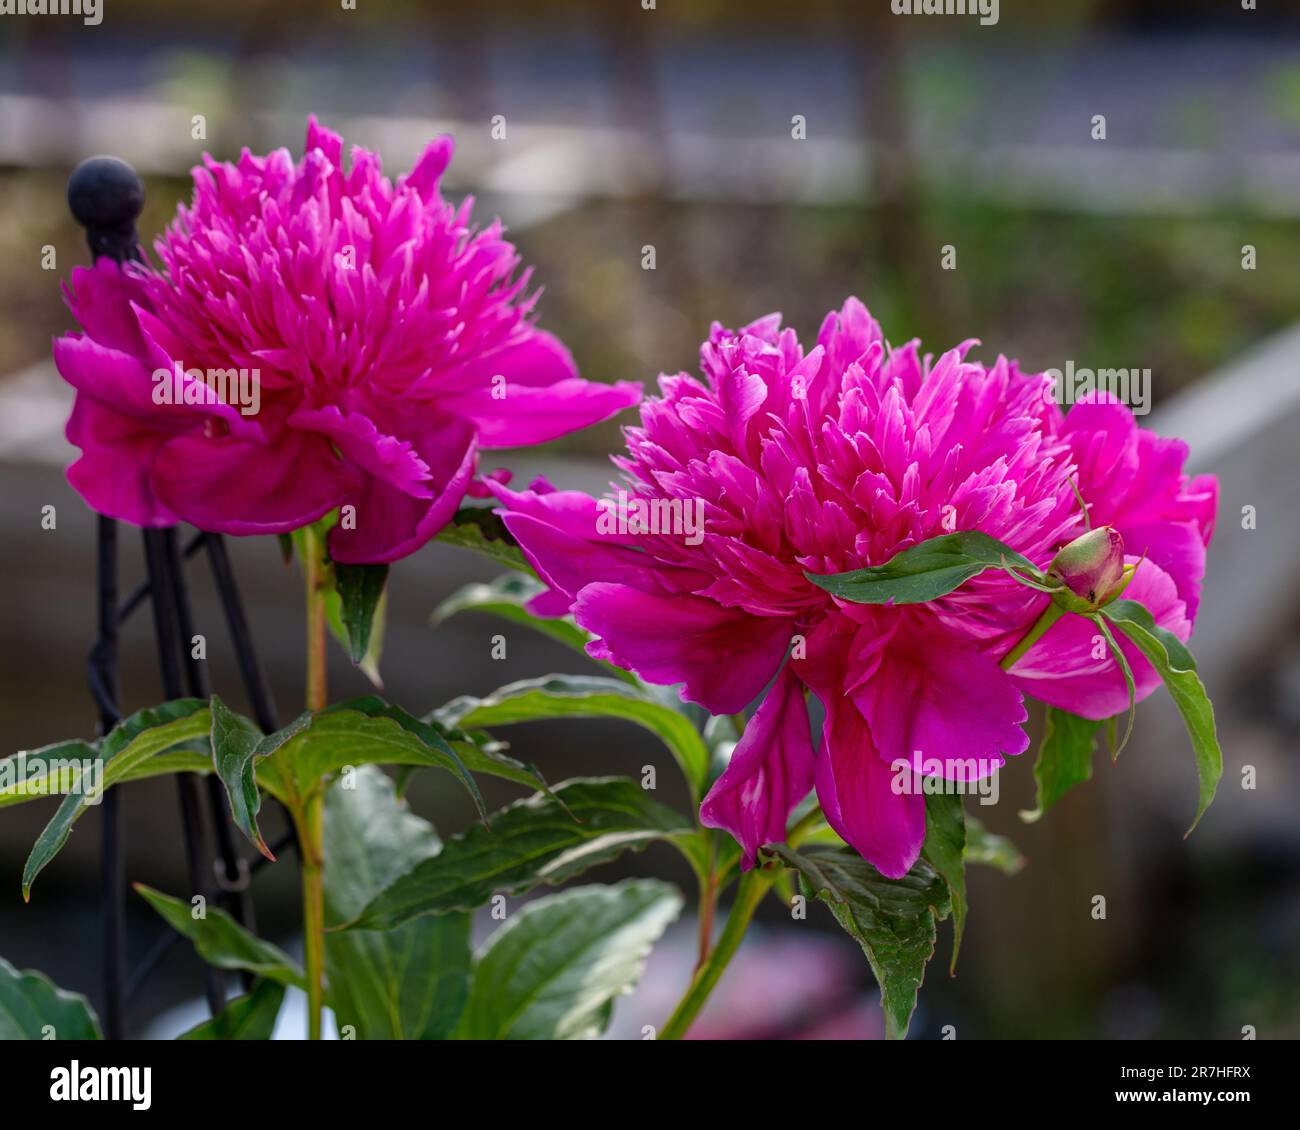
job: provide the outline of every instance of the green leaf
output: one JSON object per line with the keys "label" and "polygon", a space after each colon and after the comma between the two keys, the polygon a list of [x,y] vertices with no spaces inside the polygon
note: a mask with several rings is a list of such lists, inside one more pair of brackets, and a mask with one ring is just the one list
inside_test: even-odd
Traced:
{"label": "green leaf", "polygon": [[1032,562],[1006,545],[978,531],[961,531],[932,538],[897,554],[885,564],[833,575],[804,574],[811,581],[835,596],[854,603],[875,604],[904,604],[930,601],[946,595],[989,568],[1017,568],[1027,571],[1032,578],[1039,578],[1039,572]]}
{"label": "green leaf", "polygon": [[1098,731],[1103,723],[1083,718],[1055,707],[1047,706],[1043,737],[1034,768],[1034,776],[1037,783],[1036,805],[1034,809],[1020,812],[1020,818],[1026,822],[1035,822],[1071,788],[1089,780],[1092,774],[1092,759]]}
{"label": "green leaf", "polygon": [[1186,834],[1194,829],[1214,798],[1222,772],[1222,753],[1217,736],[1213,707],[1197,673],[1195,661],[1187,647],[1170,632],[1156,625],[1150,612],[1142,604],[1121,598],[1102,608],[1101,614],[1133,642],[1161,676],[1182,716],[1193,746],[1199,781],[1199,794],[1196,815]]}
{"label": "green leaf", "polygon": [[34,845],[25,865],[22,880],[23,898],[28,901],[35,878],[62,849],[75,823],[88,808],[99,803],[103,793],[156,756],[184,742],[207,735],[210,725],[209,705],[201,699],[180,699],[137,712],[122,721],[96,745],[103,764],[99,788],[70,792],[64,799]]}
{"label": "green leaf", "polygon": [[965,874],[966,820],[962,796],[958,793],[926,793],[926,836],[921,853],[948,885],[951,900],[954,935],[950,972],[954,974],[963,935],[967,909]]}
{"label": "green leaf", "polygon": [[386,634],[388,603],[388,592],[386,588],[381,595],[374,612],[372,622],[372,628],[367,649],[357,666],[376,688],[382,689],[383,683],[379,669],[380,660],[382,656]]}
{"label": "green leaf", "polygon": [[582,653],[591,637],[568,617],[546,618],[533,615],[525,608],[530,599],[548,590],[546,586],[529,574],[513,572],[502,575],[489,583],[472,583],[458,590],[439,604],[430,618],[436,626],[458,614],[465,612],[483,612],[538,631]]}
{"label": "green leaf", "polygon": [[359,565],[334,562],[333,567],[336,588],[340,601],[340,619],[346,634],[349,655],[354,665],[360,664],[369,650],[373,622],[377,608],[384,592],[389,569],[388,565]]}
{"label": "green leaf", "polygon": [[[439,728],[470,774],[490,776],[520,784],[531,791],[552,792],[549,785],[537,766],[518,761],[502,752],[503,744],[484,732],[469,734],[439,722],[436,712],[422,721]],[[410,778],[421,766],[404,765],[398,767],[393,774],[399,798],[405,794]]]}
{"label": "green leaf", "polygon": [[290,957],[277,947],[253,935],[223,910],[207,904],[204,917],[195,919],[189,904],[137,882],[133,888],[179,933],[191,941],[202,958],[215,967],[228,970],[244,970],[286,985],[306,990],[306,981],[301,971]]}
{"label": "green leaf", "polygon": [[[434,723],[425,722],[375,696],[366,696],[337,704],[308,716],[305,726],[296,721],[267,762],[288,769],[301,797],[318,789],[321,779],[350,765],[377,764],[429,766],[445,770],[457,778],[469,792],[480,814],[486,812],[478,786],[439,728]],[[267,740],[279,739],[285,730]]]}
{"label": "green leaf", "polygon": [[179,1040],[266,1041],[272,1037],[285,993],[284,985],[263,978],[249,994],[230,1000],[218,1015],[201,1023],[180,1036]]}
{"label": "green leaf", "polygon": [[[65,795],[77,789],[88,763],[101,758],[106,761],[119,757],[127,745],[146,730],[176,722],[181,729],[188,730],[200,726],[199,720],[190,721],[192,714],[207,705],[200,699],[180,699],[160,706],[140,711],[119,723],[107,738],[94,741],[75,739],[62,741],[0,759],[0,808],[48,797]],[[142,760],[153,756],[156,744],[152,738],[135,746],[129,756],[111,767],[105,766],[105,786],[141,776],[158,775],[154,772],[139,772]],[[169,732],[157,735],[159,739],[171,739]],[[178,745],[187,738],[177,738],[174,743]]]}
{"label": "green leaf", "polygon": [[256,784],[254,760],[264,736],[258,730],[245,724],[214,694],[211,699],[211,722],[210,741],[214,767],[226,789],[235,823],[268,859],[274,859],[255,821],[262,801]]}
{"label": "green leaf", "polygon": [[476,957],[470,998],[457,1033],[458,1038],[481,1040],[518,1039],[541,1040],[595,1039],[608,1025],[614,999],[631,991],[643,972],[651,947],[682,909],[682,898],[673,886],[655,880],[632,880],[613,885],[576,888],[530,902],[492,935]]}
{"label": "green leaf", "polygon": [[[386,580],[387,566],[334,563],[326,556],[319,564],[326,619],[331,634],[351,660],[376,687],[382,687],[378,664],[382,652],[387,603]],[[335,511],[310,526],[300,527],[290,535],[285,561],[291,561],[295,551],[303,563],[322,556],[330,530],[337,524],[339,514]]]}
{"label": "green leaf", "polygon": [[138,711],[119,722],[99,743],[100,751],[107,764],[105,768],[105,780],[115,780],[123,773],[157,753],[170,749],[183,742],[207,736],[210,726],[208,704],[204,699],[182,698]]}
{"label": "green leaf", "polygon": [[551,788],[539,770],[533,765],[523,763],[506,755],[496,748],[497,743],[489,740],[478,742],[469,741],[452,743],[466,767],[470,772],[510,781],[532,790],[552,794]]}
{"label": "green leaf", "polygon": [[[373,612],[368,646],[361,659],[355,665],[377,689],[382,689],[383,683],[379,670],[379,663],[382,656],[387,616],[388,592],[386,588],[380,595]],[[332,636],[352,661],[352,652],[347,629],[342,619],[342,604],[337,588],[333,587],[326,590],[325,604],[327,621]]]}
{"label": "green leaf", "polygon": [[1009,875],[1017,874],[1025,865],[1026,859],[1007,837],[987,831],[981,821],[967,812],[966,819],[966,845],[964,855],[967,863],[991,866]]}
{"label": "green leaf", "polygon": [[484,699],[458,699],[451,714],[443,715],[450,723],[469,730],[555,718],[598,717],[622,719],[636,723],[661,739],[677,761],[696,800],[702,795],[709,771],[710,751],[689,718],[638,689],[617,680],[596,676],[549,676],[506,685]]}
{"label": "green leaf", "polygon": [[1120,754],[1127,745],[1132,735],[1136,714],[1137,701],[1135,680],[1127,657],[1119,645],[1106,619],[1097,613],[1087,617],[1094,622],[1099,629],[1122,674],[1128,692],[1129,702],[1125,731],[1123,737],[1117,746],[1112,745],[1111,752],[1112,761],[1117,760]]}
{"label": "green leaf", "polygon": [[528,611],[526,605],[534,597],[546,591],[548,587],[529,574],[515,572],[506,574],[487,584],[476,583],[465,586],[438,605],[431,618],[435,626],[462,612],[482,612],[531,629],[549,637],[580,653],[590,662],[595,664],[607,675],[634,686],[642,685],[635,674],[589,655],[585,649],[592,637],[569,617],[539,617]]}
{"label": "green leaf", "polygon": [[926,860],[920,858],[906,876],[893,881],[884,877],[852,849],[812,847],[796,852],[782,845],[765,849],[799,872],[804,890],[827,904],[841,926],[859,942],[880,986],[887,1038],[897,1039],[905,1037],[926,965],[934,950],[937,921],[946,918],[951,909],[947,885]]}
{"label": "green leaf", "polygon": [[257,761],[271,755],[292,736],[302,731],[311,721],[311,714],[302,715],[288,726],[269,736],[263,736],[252,723],[231,712],[217,695],[211,697],[211,722],[210,741],[213,765],[226,790],[235,824],[268,860],[275,860],[260,831],[256,817],[262,803],[256,776]]}
{"label": "green leaf", "polygon": [[0,957],[0,1041],[15,1040],[45,1040],[48,1028],[56,1040],[102,1040],[96,1015],[86,999],[78,994],[59,989],[44,974],[30,970],[21,972]]}
{"label": "green leaf", "polygon": [[[356,930],[326,935],[326,957],[330,1002],[340,1029],[351,1025],[360,1039],[448,1039],[463,1009],[469,990],[471,958],[470,934],[471,916],[465,913],[419,918],[396,930],[377,932]],[[368,765],[357,772],[351,790],[336,782],[325,796],[325,909],[327,925],[334,926],[354,917],[389,884],[417,864],[436,855],[441,846],[434,829],[397,798],[392,782],[378,769]]]}
{"label": "green leaf", "polygon": [[120,776],[117,780],[118,786],[133,781],[185,772],[203,776],[215,771],[208,745],[205,741],[202,749],[182,747],[156,755]]}
{"label": "green leaf", "polygon": [[33,750],[25,751],[0,760],[0,808],[50,796],[65,795],[75,790],[87,767],[100,756],[95,743],[74,739],[59,742]]}
{"label": "green leaf", "polygon": [[499,515],[494,513],[493,504],[485,506],[466,505],[461,508],[437,536],[439,541],[486,556],[502,566],[522,572],[532,571],[515,541]]}
{"label": "green leaf", "polygon": [[519,894],[540,885],[556,885],[620,855],[694,828],[691,821],[651,799],[637,782],[624,778],[575,779],[555,787],[554,796],[539,794],[511,805],[490,816],[490,829],[479,825],[448,841],[438,856],[418,863],[377,895],[347,928],[391,929],[422,915],[470,910],[488,901],[494,893]]}

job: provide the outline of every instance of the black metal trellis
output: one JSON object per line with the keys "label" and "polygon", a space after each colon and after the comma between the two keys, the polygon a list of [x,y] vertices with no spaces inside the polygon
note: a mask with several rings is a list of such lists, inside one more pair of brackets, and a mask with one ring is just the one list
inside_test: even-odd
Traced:
{"label": "black metal trellis", "polygon": [[[206,553],[247,696],[257,722],[267,733],[277,728],[276,710],[257,656],[223,537],[200,532],[181,551],[176,528],[142,530],[147,579],[120,605],[118,590],[118,522],[100,515],[97,521],[98,637],[88,660],[88,682],[100,716],[101,733],[107,733],[120,720],[117,669],[119,627],[147,601],[152,609],[160,682],[165,698],[209,696],[205,661],[194,659],[191,642],[196,632],[183,563],[200,552]],[[211,896],[240,923],[252,927],[249,879],[263,861],[259,855],[251,865],[239,852],[223,788],[214,775],[202,780],[185,773],[176,775],[191,892]],[[101,878],[103,903],[103,1023],[108,1039],[123,1038],[127,1002],[181,935],[167,930],[128,974],[125,929],[125,878],[121,831],[121,789],[110,789],[102,800]],[[69,180],[68,199],[72,214],[85,229],[93,258],[106,256],[120,263],[142,259],[135,225],[144,201],[143,187],[132,167],[113,157],[95,157],[80,164]],[[220,973],[208,967],[205,980],[206,997],[213,1014],[223,1006],[225,990]],[[277,851],[294,842],[292,831],[272,848]],[[212,839],[210,847],[203,812],[205,800]]]}

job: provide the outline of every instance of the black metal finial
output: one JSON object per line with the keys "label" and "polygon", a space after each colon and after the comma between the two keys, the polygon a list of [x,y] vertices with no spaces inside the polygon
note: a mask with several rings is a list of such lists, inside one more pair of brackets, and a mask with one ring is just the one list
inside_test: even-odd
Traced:
{"label": "black metal finial", "polygon": [[93,257],[108,256],[118,261],[141,258],[135,223],[144,206],[144,188],[139,176],[128,163],[112,156],[95,156],[82,161],[73,172],[68,182],[68,203],[74,217],[87,231],[87,238]]}

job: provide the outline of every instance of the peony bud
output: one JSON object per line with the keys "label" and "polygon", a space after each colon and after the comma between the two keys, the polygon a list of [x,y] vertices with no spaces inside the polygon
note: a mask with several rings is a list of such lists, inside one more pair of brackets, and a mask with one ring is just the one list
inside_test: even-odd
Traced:
{"label": "peony bud", "polygon": [[1065,596],[1062,602],[1070,611],[1093,611],[1118,595],[1124,580],[1124,544],[1121,535],[1112,527],[1099,527],[1077,538],[1059,550],[1046,572],[1049,581],[1062,582],[1077,600]]}

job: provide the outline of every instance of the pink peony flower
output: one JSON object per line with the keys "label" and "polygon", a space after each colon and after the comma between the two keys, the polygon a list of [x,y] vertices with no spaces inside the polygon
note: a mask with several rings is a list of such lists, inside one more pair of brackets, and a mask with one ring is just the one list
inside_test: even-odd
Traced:
{"label": "pink peony flower", "polygon": [[[835,831],[888,877],[905,875],[919,854],[926,830],[922,790],[896,787],[896,765],[952,779],[981,778],[1027,747],[1025,692],[1096,718],[1118,713],[1128,702],[1112,659],[1092,660],[1092,627],[1073,615],[1062,620],[1008,674],[998,664],[1038,617],[1049,599],[994,570],[930,604],[895,607],[840,603],[804,577],[883,563],[904,548],[951,530],[978,529],[1012,546],[1043,567],[1085,528],[1070,480],[1076,477],[1094,524],[1115,526],[1130,549],[1148,554],[1124,595],[1147,604],[1161,625],[1188,636],[1216,502],[1213,480],[1186,481],[1180,470],[1186,449],[1137,430],[1128,409],[1105,401],[1077,406],[1066,418],[1050,399],[1050,377],[1026,375],[1002,357],[990,369],[967,359],[970,341],[933,362],[914,343],[892,349],[863,305],[852,299],[826,319],[810,352],[773,315],[736,332],[715,325],[701,351],[702,376],[662,376],[662,395],[641,405],[641,426],[627,429],[622,512],[640,512],[640,524],[610,527],[611,503],[541,484],[519,493],[493,483],[508,525],[549,589],[532,606],[542,616],[571,612],[596,637],[589,651],[661,684],[681,683],[681,696],[719,714],[740,711],[770,687],[724,772],[702,803],[702,820],[735,835],[752,867],[759,846],[783,840],[790,812],[813,788]],[[820,744],[814,750],[805,692],[812,691],[826,709]],[[1155,674],[1131,646],[1126,650],[1144,695],[1153,689]],[[700,504],[704,532],[670,528]]]}
{"label": "pink peony flower", "polygon": [[[355,507],[355,529],[342,522],[330,534],[330,555],[342,562],[388,562],[415,551],[446,523],[464,496],[475,468],[477,448],[537,444],[601,420],[639,401],[639,385],[597,385],[579,379],[567,349],[531,323],[535,299],[498,222],[481,231],[470,225],[470,200],[456,208],[442,199],[438,183],[453,154],[449,137],[430,144],[410,172],[394,184],[381,174],[378,156],[357,147],[345,172],[341,138],[311,120],[301,160],[280,149],[262,158],[245,151],[235,165],[206,159],[195,171],[195,197],[155,246],[163,271],[103,261],[74,271],[68,302],[85,332],[53,343],[58,370],[78,392],[66,435],[82,452],[68,479],[96,511],[142,526],[164,526],[183,520],[205,530],[234,534],[287,533],[344,506]],[[241,383],[220,374],[243,370]],[[229,389],[255,395],[237,401]]]}

